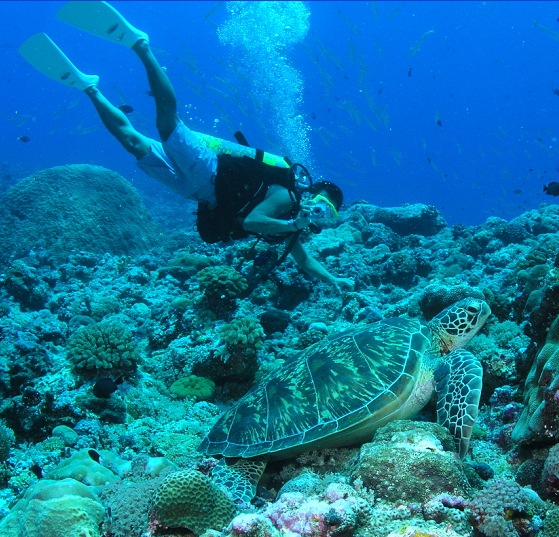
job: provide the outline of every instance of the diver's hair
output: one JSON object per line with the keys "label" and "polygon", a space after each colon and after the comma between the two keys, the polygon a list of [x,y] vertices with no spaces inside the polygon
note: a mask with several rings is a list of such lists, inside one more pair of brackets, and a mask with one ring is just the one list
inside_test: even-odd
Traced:
{"label": "diver's hair", "polygon": [[324,191],[327,193],[330,200],[334,205],[339,212],[341,206],[343,202],[343,192],[338,186],[333,183],[329,181],[320,181],[311,185],[310,192],[313,194],[318,194],[319,192]]}

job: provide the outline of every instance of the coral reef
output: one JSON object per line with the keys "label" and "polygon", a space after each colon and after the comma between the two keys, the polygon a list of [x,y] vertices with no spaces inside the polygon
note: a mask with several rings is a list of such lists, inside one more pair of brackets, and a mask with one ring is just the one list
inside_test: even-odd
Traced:
{"label": "coral reef", "polygon": [[[164,533],[189,534],[188,528],[211,537],[303,535],[349,537],[505,535],[553,537],[558,534],[559,483],[557,353],[559,306],[559,207],[545,204],[508,222],[492,217],[479,226],[447,226],[436,209],[422,205],[383,209],[360,201],[340,213],[339,219],[321,223],[321,234],[301,233],[300,241],[334,275],[355,278],[355,289],[340,293],[303,273],[289,257],[266,280],[262,276],[282,252],[281,247],[246,241],[211,246],[199,240],[182,202],[147,198],[155,220],[168,228],[162,236],[132,187],[118,175],[93,166],[73,166],[39,172],[16,184],[0,202],[0,534],[15,537],[40,534],[70,537],[79,519],[92,537],[149,537]],[[252,506],[238,516],[224,492],[207,480],[216,461],[196,450],[218,416],[262,378],[294,359],[300,350],[339,332],[395,316],[429,319],[450,303],[466,296],[485,297],[494,314],[467,348],[482,361],[484,376],[480,414],[464,464],[455,459],[453,437],[437,425],[434,405],[429,405],[412,421],[396,421],[378,430],[369,443],[338,449],[318,446],[290,460],[270,461]],[[228,515],[215,522],[176,519],[162,507],[162,519],[150,511],[155,496],[169,499],[171,508],[184,500],[193,513],[202,513],[188,483],[219,499]],[[160,488],[171,472],[178,473],[167,490]],[[213,395],[204,401],[203,388],[210,388],[215,383]]]}

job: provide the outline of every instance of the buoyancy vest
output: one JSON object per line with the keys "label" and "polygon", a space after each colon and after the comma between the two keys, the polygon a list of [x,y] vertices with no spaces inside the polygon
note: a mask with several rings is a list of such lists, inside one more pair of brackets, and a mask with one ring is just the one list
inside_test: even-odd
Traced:
{"label": "buoyancy vest", "polygon": [[[256,206],[263,201],[270,185],[274,184],[282,186],[288,190],[294,201],[293,215],[287,215],[291,217],[296,215],[299,209],[300,197],[296,190],[294,174],[292,169],[267,164],[259,159],[246,156],[233,156],[229,154],[219,154],[217,170],[215,177],[216,206],[211,210],[207,202],[199,202],[197,213],[197,230],[202,240],[207,243],[215,243],[221,241],[235,240],[245,238],[251,234],[242,227],[243,221]],[[274,235],[263,239],[273,242]],[[281,240],[289,235],[282,233]]]}

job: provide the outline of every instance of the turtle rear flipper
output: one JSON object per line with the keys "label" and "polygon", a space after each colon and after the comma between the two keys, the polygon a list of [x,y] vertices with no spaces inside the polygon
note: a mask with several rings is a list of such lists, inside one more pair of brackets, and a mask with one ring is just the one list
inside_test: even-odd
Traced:
{"label": "turtle rear flipper", "polygon": [[445,362],[435,371],[436,391],[438,395],[437,406],[437,420],[439,424],[447,428],[455,437],[460,458],[464,458],[467,452],[472,431],[478,415],[482,384],[483,369],[478,359],[471,353],[462,349],[458,349],[444,357]]}
{"label": "turtle rear flipper", "polygon": [[229,458],[222,458],[214,468],[212,474],[215,482],[231,492],[234,498],[249,503],[256,494],[256,488],[266,466],[267,461],[264,456],[247,459],[238,458],[233,459]]}

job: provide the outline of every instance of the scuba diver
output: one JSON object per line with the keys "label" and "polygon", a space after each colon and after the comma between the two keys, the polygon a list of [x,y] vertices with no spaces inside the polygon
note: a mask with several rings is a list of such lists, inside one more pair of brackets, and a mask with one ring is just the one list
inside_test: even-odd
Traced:
{"label": "scuba diver", "polygon": [[[150,49],[148,36],[128,23],[121,14],[105,1],[70,1],[58,12],[58,18],[77,28],[131,48],[138,56],[144,65],[156,107],[156,126],[162,142],[148,138],[137,131],[121,109],[112,105],[98,89],[99,76],[82,74],[46,34],[37,34],[26,40],[19,50],[23,57],[40,72],[61,83],[81,90],[90,98],[106,128],[137,161],[137,166],[148,175],[182,196],[198,202],[197,229],[203,241],[212,243],[256,235],[269,242],[287,242],[283,258],[289,253],[300,268],[308,274],[336,287],[353,289],[353,279],[336,277],[306,252],[299,239],[301,231],[314,225],[312,221],[316,216],[336,217],[344,197],[339,187],[325,180],[314,184],[304,166],[282,162],[280,166],[266,164],[267,153],[253,149],[253,157],[219,154],[203,141],[202,135],[190,130],[177,115],[177,102],[172,84]],[[239,132],[235,137],[244,145],[248,145]],[[307,182],[304,194],[300,184]]]}

